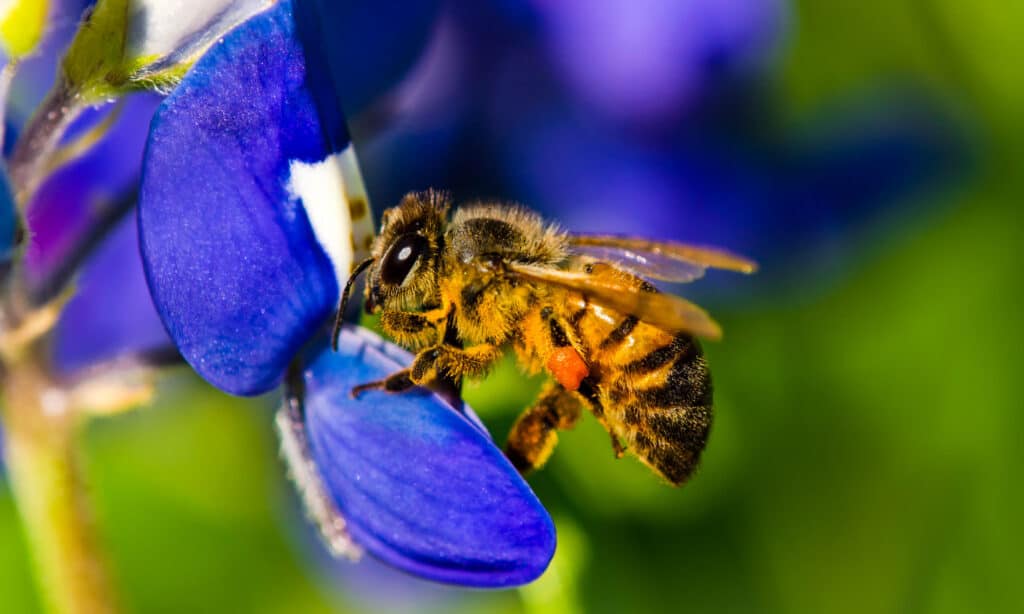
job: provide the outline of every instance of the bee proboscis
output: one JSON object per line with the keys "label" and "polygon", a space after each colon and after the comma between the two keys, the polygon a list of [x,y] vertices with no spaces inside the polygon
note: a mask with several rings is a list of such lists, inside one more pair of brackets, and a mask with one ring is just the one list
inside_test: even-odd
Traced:
{"label": "bee proboscis", "polygon": [[522,207],[481,203],[458,208],[449,218],[450,201],[445,193],[429,191],[408,194],[399,205],[386,211],[369,259],[357,266],[343,293],[339,321],[356,275],[367,269],[366,310],[381,315],[380,326],[399,344],[418,352],[411,366],[379,382],[368,383],[353,392],[376,388],[397,392],[414,386],[483,375],[510,345],[523,369],[532,373],[546,371],[553,376],[533,406],[521,413],[508,436],[505,453],[522,473],[543,466],[557,442],[557,430],[573,427],[586,406],[608,432],[616,456],[629,451],[672,484],[681,485],[695,470],[712,422],[712,389],[708,367],[696,337],[718,338],[721,329],[701,308],[677,296],[659,292],[645,277],[674,282],[692,281],[710,267],[749,273],[757,268],[753,262],[723,250],[625,237],[569,234]]}

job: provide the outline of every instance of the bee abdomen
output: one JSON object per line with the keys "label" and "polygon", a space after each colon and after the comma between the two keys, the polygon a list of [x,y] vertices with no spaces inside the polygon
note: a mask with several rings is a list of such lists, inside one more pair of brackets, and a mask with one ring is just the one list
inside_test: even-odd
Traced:
{"label": "bee abdomen", "polygon": [[604,350],[609,350],[618,346],[628,338],[640,321],[634,316],[627,316],[621,320],[617,326],[609,332],[607,336],[600,342],[599,349]]}
{"label": "bee abdomen", "polygon": [[701,453],[705,446],[712,419],[711,407],[679,407],[652,417],[645,429],[635,431],[630,439],[631,448],[639,457],[674,485],[680,485],[690,477],[698,465]]}
{"label": "bee abdomen", "polygon": [[651,407],[664,408],[683,406],[711,406],[712,398],[709,374],[706,363],[695,344],[692,342],[680,352],[668,370],[664,383],[647,388],[635,390],[636,397],[643,404]]}
{"label": "bee abdomen", "polygon": [[670,342],[655,349],[625,366],[610,399],[620,408],[624,436],[637,456],[676,486],[686,481],[696,468],[706,443],[712,420],[712,391],[709,373],[697,341],[685,335],[676,335]]}
{"label": "bee abdomen", "polygon": [[623,370],[629,375],[637,376],[651,373],[668,365],[673,365],[665,385],[672,385],[678,383],[672,380],[673,374],[677,369],[685,367],[700,356],[700,349],[693,338],[683,334],[678,334],[672,338],[671,342],[649,352],[643,356],[633,360],[623,366]]}

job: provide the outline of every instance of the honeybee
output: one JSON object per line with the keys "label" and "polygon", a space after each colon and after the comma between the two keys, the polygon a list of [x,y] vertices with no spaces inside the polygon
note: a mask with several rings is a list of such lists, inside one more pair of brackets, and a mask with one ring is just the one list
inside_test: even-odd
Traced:
{"label": "honeybee", "polygon": [[397,206],[386,211],[369,259],[357,265],[344,290],[337,328],[356,276],[367,271],[365,310],[380,315],[380,325],[397,343],[418,352],[409,368],[352,390],[354,395],[373,387],[396,392],[415,386],[430,386],[445,377],[452,381],[483,376],[509,345],[528,373],[547,371],[551,376],[534,405],[520,414],[507,439],[505,454],[523,474],[543,465],[552,453],[559,430],[573,427],[585,406],[608,432],[617,458],[629,451],[672,485],[682,485],[695,470],[712,422],[712,388],[709,370],[696,337],[719,338],[720,328],[701,308],[679,297],[659,292],[645,277],[675,282],[695,280],[708,266],[747,273],[757,269],[753,262],[721,250],[632,238],[569,234],[522,207],[480,203],[456,209],[449,220],[450,198],[440,191],[409,193]]}

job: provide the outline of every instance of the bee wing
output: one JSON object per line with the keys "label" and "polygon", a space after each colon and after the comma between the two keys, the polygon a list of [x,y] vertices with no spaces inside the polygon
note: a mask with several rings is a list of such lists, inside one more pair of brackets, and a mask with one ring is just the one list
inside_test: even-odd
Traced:
{"label": "bee wing", "polygon": [[748,259],[721,249],[666,241],[653,241],[648,239],[607,235],[571,235],[570,244],[578,254],[591,256],[599,260],[618,263],[638,276],[678,283],[685,283],[701,278],[707,268],[716,268],[750,274],[757,270],[757,264]]}
{"label": "bee wing", "polygon": [[700,307],[680,297],[668,294],[644,291],[626,282],[594,277],[583,272],[562,270],[523,264],[509,263],[509,268],[515,275],[534,282],[555,286],[579,293],[592,302],[624,314],[632,315],[644,322],[670,332],[682,332],[712,339],[720,339],[721,327]]}
{"label": "bee wing", "polygon": [[600,262],[606,262],[614,265],[637,276],[652,279],[657,279],[674,283],[687,283],[703,277],[707,267],[693,263],[669,258],[660,254],[644,253],[618,247],[596,246],[582,246],[574,249],[575,253],[585,258]]}

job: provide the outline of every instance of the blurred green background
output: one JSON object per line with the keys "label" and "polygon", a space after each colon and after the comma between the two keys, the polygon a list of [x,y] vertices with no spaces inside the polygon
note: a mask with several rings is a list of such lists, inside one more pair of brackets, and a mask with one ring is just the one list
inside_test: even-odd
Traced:
{"label": "blurred green background", "polygon": [[[979,154],[973,175],[897,217],[860,231],[862,247],[843,276],[753,300],[710,305],[726,330],[726,339],[706,347],[715,378],[717,418],[701,472],[681,490],[664,486],[633,459],[613,460],[607,437],[593,419],[564,435],[552,462],[530,481],[558,524],[560,546],[551,569],[539,582],[520,590],[489,593],[434,588],[371,565],[328,564],[303,520],[279,458],[271,418],[273,400],[230,400],[183,369],[167,378],[157,406],[92,424],[85,447],[88,476],[118,586],[128,610],[142,612],[658,612],[1009,612],[1024,605],[1024,530],[1022,379],[1020,250],[1024,139],[1024,7],[1021,3],[933,1],[802,2],[792,4],[789,35],[771,87],[784,116],[794,122],[881,78],[915,81],[954,109],[968,127]],[[19,522],[6,484],[0,487],[0,612],[36,612],[39,607]],[[499,440],[536,390],[508,363],[466,395]]]}

